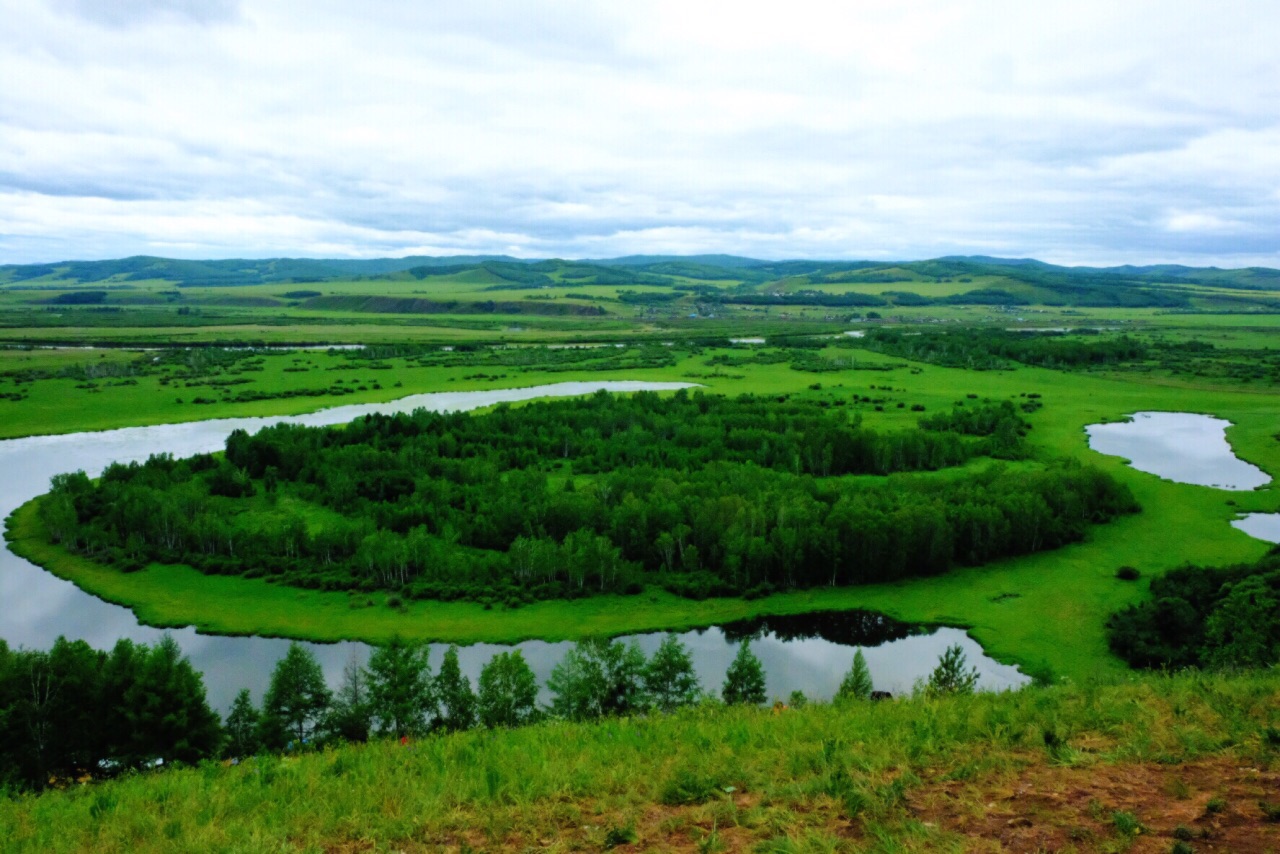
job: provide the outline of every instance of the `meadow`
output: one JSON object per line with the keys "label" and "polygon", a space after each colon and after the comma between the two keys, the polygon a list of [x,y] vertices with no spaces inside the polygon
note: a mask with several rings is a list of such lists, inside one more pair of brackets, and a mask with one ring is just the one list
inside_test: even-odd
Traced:
{"label": "meadow", "polygon": [[431,736],[405,743],[387,740],[304,753],[140,774],[91,786],[71,784],[64,791],[0,799],[0,836],[13,851],[288,851],[662,850],[804,852],[947,852],[1001,850],[1126,851],[1273,850],[1279,842],[1280,679],[1274,670],[1246,675],[1145,676],[1141,681],[1031,688],[1009,693],[765,709],[708,705],[673,713],[578,724],[556,721],[519,728]]}

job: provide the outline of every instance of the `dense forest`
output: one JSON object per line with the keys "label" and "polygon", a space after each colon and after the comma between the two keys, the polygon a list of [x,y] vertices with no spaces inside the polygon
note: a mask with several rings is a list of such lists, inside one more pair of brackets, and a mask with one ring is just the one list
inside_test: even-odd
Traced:
{"label": "dense forest", "polygon": [[1265,667],[1280,660],[1280,548],[1273,549],[1257,563],[1216,569],[1196,566],[1181,567],[1151,581],[1150,599],[1114,614],[1107,623],[1111,650],[1137,668],[1219,667],[1224,668]]}
{"label": "dense forest", "polygon": [[858,584],[941,573],[951,568],[1060,546],[1083,538],[1089,526],[1138,509],[1128,489],[1098,470],[1072,462],[972,468],[929,477],[900,475],[958,466],[979,456],[1016,460],[1027,456],[1026,425],[1011,402],[960,401],[953,411],[925,417],[915,429],[878,433],[828,402],[742,396],[734,399],[681,391],[667,398],[650,393],[499,407],[485,414],[435,413],[365,417],[339,429],[281,425],[228,437],[225,454],[111,465],[95,483],[82,473],[57,476],[39,511],[51,538],[76,552],[127,570],[155,561],[187,563],[206,573],[264,576],[301,587],[391,591],[416,598],[473,599],[513,606],[538,599],[636,592],[656,583],[685,596],[762,595],[778,589]]}

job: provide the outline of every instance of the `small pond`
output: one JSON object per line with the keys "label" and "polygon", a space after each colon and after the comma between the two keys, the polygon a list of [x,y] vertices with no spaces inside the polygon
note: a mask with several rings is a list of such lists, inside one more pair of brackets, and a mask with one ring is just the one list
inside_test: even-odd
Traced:
{"label": "small pond", "polygon": [[1257,467],[1236,457],[1227,441],[1225,432],[1229,421],[1202,414],[1170,412],[1136,412],[1129,421],[1089,425],[1086,429],[1090,448],[1101,453],[1125,458],[1133,468],[1177,482],[1238,491],[1253,490],[1270,482],[1269,475]]}

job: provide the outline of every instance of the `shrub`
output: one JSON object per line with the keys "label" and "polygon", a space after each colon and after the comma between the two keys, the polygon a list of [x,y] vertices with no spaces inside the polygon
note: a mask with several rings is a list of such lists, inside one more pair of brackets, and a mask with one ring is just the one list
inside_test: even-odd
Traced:
{"label": "shrub", "polygon": [[1139,579],[1141,575],[1140,571],[1134,567],[1129,565],[1120,566],[1116,571],[1115,576],[1119,580],[1132,581]]}
{"label": "shrub", "polygon": [[663,786],[659,799],[664,805],[675,806],[701,804],[713,798],[722,788],[722,784],[716,777],[686,768],[681,768],[674,773]]}

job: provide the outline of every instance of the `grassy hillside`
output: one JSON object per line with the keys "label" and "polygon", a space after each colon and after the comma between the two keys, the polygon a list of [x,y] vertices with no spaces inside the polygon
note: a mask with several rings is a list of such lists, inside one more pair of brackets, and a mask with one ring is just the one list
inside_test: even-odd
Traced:
{"label": "grassy hillside", "polygon": [[1017,693],[786,709],[699,707],[677,714],[582,725],[554,722],[518,729],[430,737],[407,745],[386,741],[310,754],[160,772],[0,801],[0,837],[10,851],[390,851],[483,850],[880,851],[1275,851],[1280,844],[1280,672],[1254,674],[1154,676],[1119,684],[1030,688]]}

